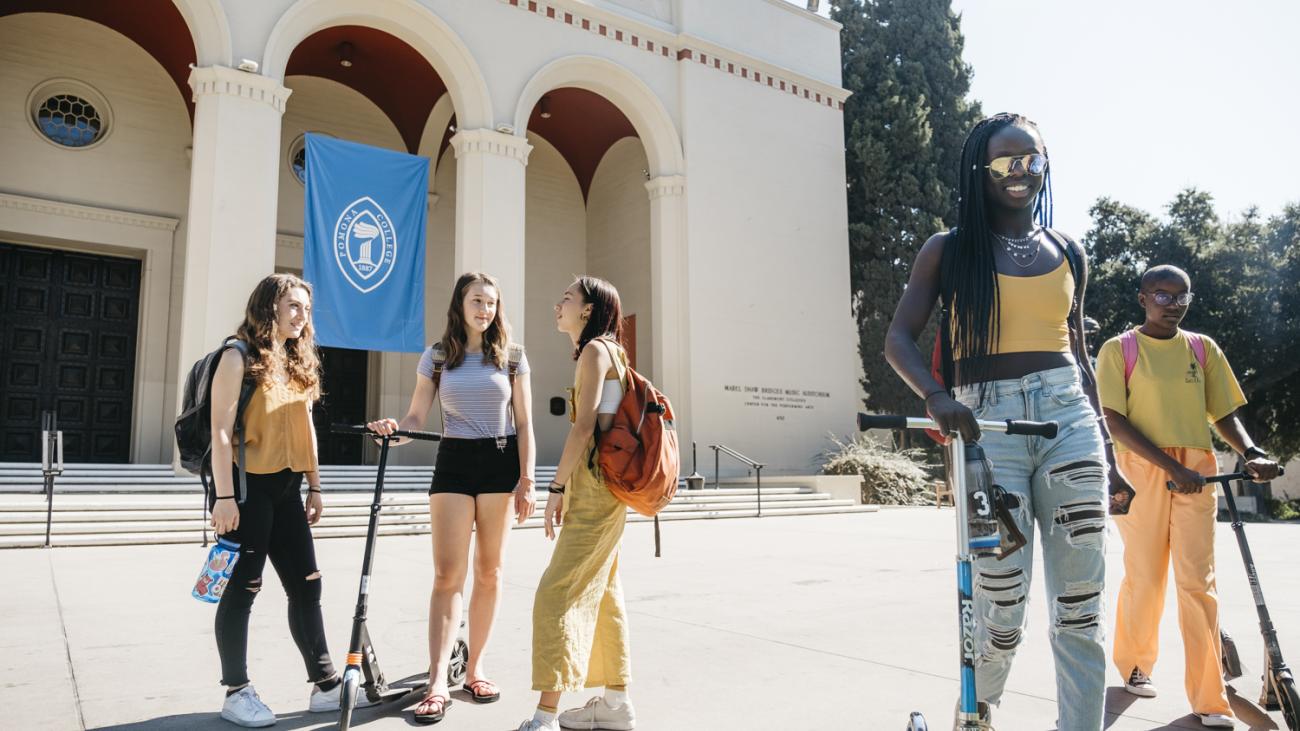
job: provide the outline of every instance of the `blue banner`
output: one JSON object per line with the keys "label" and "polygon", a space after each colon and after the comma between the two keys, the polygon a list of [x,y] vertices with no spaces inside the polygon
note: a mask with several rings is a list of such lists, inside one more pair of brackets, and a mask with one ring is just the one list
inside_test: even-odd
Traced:
{"label": "blue banner", "polygon": [[304,278],[314,286],[313,321],[319,345],[378,351],[419,352],[424,348],[424,298],[425,242],[429,160],[425,158],[314,134],[306,134]]}

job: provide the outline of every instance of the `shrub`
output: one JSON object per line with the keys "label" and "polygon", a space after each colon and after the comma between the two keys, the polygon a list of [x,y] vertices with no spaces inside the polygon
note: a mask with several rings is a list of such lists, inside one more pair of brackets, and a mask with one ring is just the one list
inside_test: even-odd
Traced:
{"label": "shrub", "polygon": [[1278,520],[1294,520],[1300,517],[1300,499],[1295,500],[1270,500],[1269,503],[1270,512],[1273,519]]}
{"label": "shrub", "polygon": [[829,438],[834,446],[823,453],[823,473],[834,475],[859,475],[863,478],[862,499],[864,503],[886,505],[925,505],[934,503],[935,495],[929,470],[934,466],[926,464],[924,452],[920,450],[895,451],[863,435],[856,435],[846,442],[833,435]]}

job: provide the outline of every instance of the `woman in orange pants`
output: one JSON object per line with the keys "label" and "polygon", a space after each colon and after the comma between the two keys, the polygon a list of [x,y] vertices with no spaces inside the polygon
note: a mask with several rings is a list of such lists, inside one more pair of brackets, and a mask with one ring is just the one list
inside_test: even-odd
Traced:
{"label": "woman in orange pants", "polygon": [[1246,468],[1260,482],[1276,477],[1278,465],[1253,443],[1235,413],[1247,401],[1223,353],[1210,338],[1179,329],[1193,298],[1189,278],[1184,271],[1168,265],[1151,268],[1143,277],[1138,297],[1147,314],[1143,326],[1106,342],[1099,353],[1097,369],[1101,401],[1110,431],[1118,443],[1117,464],[1136,492],[1129,513],[1115,518],[1125,545],[1125,575],[1120,589],[1113,658],[1129,692],[1142,697],[1154,697],[1157,693],[1149,677],[1158,655],[1158,633],[1171,555],[1174,567],[1180,626],[1186,651],[1185,686],[1192,709],[1206,727],[1235,727],[1222,676],[1214,563],[1214,534],[1217,511],[1217,492],[1204,489],[1204,475],[1218,472],[1208,425],[1212,423],[1222,438],[1248,460]]}

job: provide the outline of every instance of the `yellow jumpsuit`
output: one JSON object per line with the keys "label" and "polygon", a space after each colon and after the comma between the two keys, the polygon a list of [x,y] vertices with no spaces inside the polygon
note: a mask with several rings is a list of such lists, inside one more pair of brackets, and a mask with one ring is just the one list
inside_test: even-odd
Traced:
{"label": "yellow jumpsuit", "polygon": [[[626,610],[618,570],[618,554],[626,520],[626,507],[605,486],[597,464],[589,468],[586,456],[594,446],[594,436],[568,481],[564,501],[563,522],[552,557],[536,591],[533,613],[533,691],[576,691],[582,688],[629,684],[630,678],[629,636]],[[583,389],[580,377],[575,379],[575,404]],[[626,366],[626,356],[619,349],[620,375]]]}

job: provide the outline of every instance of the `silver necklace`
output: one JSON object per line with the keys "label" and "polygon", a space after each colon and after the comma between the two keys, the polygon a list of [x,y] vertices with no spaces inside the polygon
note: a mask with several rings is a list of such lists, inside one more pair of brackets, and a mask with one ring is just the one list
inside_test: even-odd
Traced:
{"label": "silver necklace", "polygon": [[1034,263],[1042,248],[1041,240],[1038,236],[1039,229],[1035,228],[1026,237],[1009,237],[993,231],[994,235],[1003,245],[1004,250],[1015,264],[1022,268],[1027,268]]}

